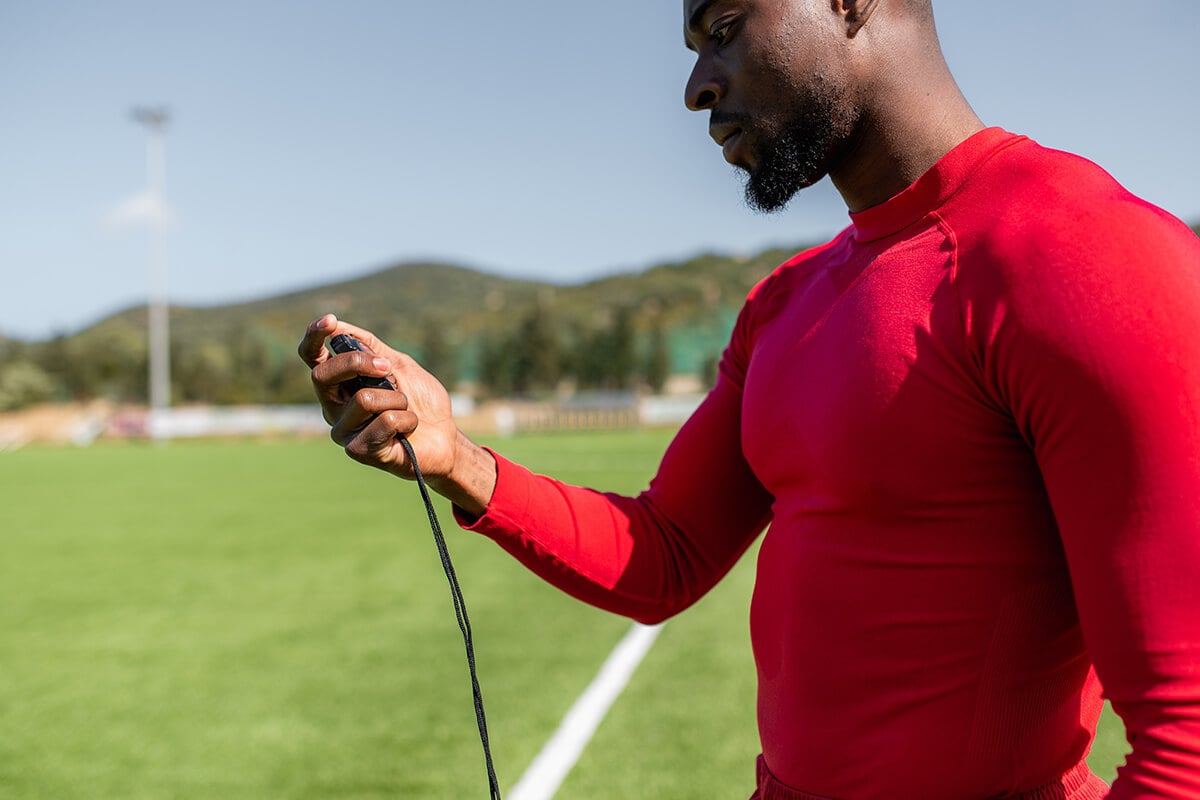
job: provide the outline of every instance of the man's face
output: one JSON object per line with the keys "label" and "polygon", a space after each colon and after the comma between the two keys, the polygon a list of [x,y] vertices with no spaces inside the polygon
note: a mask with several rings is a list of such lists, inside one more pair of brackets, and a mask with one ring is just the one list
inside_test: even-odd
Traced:
{"label": "man's face", "polygon": [[753,208],[768,212],[783,208],[797,192],[826,176],[853,130],[856,116],[837,64],[838,19],[827,2],[812,0],[684,0],[685,41],[697,54],[697,61],[687,85],[685,100],[690,109],[710,111],[710,134],[722,147],[726,160],[746,171],[746,200]]}

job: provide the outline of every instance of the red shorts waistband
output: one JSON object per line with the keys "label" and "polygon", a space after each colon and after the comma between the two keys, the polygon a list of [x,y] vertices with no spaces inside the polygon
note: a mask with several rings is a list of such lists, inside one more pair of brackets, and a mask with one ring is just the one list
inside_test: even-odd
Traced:
{"label": "red shorts waistband", "polygon": [[[1106,783],[1092,773],[1085,762],[1081,762],[1060,777],[1041,787],[1032,790],[998,796],[991,800],[1104,800],[1110,788]],[[795,789],[781,782],[769,771],[761,754],[757,762],[757,790],[749,800],[835,800],[831,798]]]}
{"label": "red shorts waistband", "polygon": [[766,766],[764,757],[759,754],[756,767],[757,777],[757,789],[749,800],[833,800],[830,798],[797,790],[777,780]]}

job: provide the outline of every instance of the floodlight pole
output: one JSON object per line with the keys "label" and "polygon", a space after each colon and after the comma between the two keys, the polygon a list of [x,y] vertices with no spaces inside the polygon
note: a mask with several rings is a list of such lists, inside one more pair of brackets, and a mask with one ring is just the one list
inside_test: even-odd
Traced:
{"label": "floodlight pole", "polygon": [[165,418],[170,405],[170,374],[168,300],[166,257],[166,237],[167,219],[165,195],[165,153],[163,133],[169,118],[166,108],[138,107],[132,110],[133,118],[147,128],[147,196],[149,211],[147,220],[150,285],[148,309],[150,433],[156,439],[165,439],[169,437]]}

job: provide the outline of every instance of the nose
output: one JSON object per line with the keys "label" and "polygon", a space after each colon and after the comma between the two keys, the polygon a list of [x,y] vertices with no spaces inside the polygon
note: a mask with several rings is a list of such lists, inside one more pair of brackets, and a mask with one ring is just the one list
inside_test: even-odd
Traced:
{"label": "nose", "polygon": [[700,111],[712,108],[719,100],[723,93],[723,88],[710,63],[707,59],[701,56],[696,61],[685,88],[685,104],[688,109],[694,111]]}

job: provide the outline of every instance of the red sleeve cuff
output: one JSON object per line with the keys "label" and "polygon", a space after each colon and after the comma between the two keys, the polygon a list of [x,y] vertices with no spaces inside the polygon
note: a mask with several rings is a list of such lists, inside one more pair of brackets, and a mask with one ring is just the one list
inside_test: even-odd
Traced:
{"label": "red sleeve cuff", "polygon": [[473,517],[458,507],[453,507],[454,519],[462,529],[483,534],[493,538],[519,534],[524,526],[517,521],[526,518],[534,475],[530,470],[505,458],[490,448],[483,448],[492,455],[496,462],[497,478],[495,489],[485,512],[478,517]]}

